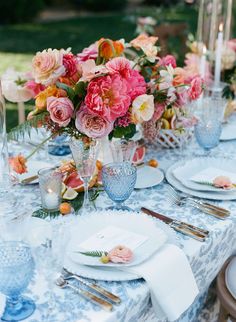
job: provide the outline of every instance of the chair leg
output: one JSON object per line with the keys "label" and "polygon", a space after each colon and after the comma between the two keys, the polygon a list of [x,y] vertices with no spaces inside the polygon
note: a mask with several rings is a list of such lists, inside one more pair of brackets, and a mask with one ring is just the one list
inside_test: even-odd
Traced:
{"label": "chair leg", "polygon": [[221,304],[220,306],[220,310],[218,320],[218,322],[227,322],[228,318],[229,315],[225,309]]}

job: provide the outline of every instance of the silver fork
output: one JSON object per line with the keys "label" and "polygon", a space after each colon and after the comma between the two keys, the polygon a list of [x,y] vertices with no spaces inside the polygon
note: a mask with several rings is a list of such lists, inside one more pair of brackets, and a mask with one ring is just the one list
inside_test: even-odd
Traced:
{"label": "silver fork", "polygon": [[182,195],[175,190],[172,186],[168,185],[167,187],[168,191],[167,200],[171,203],[181,207],[183,205],[187,204],[192,206],[203,212],[216,217],[220,219],[224,219],[228,217],[230,213],[228,210],[211,204],[205,203],[199,200],[197,200],[191,197],[185,196]]}

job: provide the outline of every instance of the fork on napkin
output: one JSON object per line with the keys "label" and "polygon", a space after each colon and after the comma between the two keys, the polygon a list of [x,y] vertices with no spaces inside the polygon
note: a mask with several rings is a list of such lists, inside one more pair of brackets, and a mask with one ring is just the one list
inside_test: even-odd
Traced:
{"label": "fork on napkin", "polygon": [[198,288],[189,263],[183,251],[177,246],[170,244],[166,244],[148,260],[136,266],[121,268],[137,275],[143,278],[147,283],[149,287],[153,306],[158,319],[162,319],[166,318],[170,321],[174,321],[180,317],[182,313],[188,309],[194,301],[199,292]]}

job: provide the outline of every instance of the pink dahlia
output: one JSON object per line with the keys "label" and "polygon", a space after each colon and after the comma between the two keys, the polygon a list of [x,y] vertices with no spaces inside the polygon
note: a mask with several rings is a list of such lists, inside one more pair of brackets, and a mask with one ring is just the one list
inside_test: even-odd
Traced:
{"label": "pink dahlia", "polygon": [[113,75],[108,75],[96,78],[89,83],[87,90],[87,94],[85,98],[85,103],[89,110],[93,113],[100,116],[110,122],[112,122],[116,119],[126,114],[130,105],[131,101],[128,91],[127,83],[118,73]]}
{"label": "pink dahlia", "polygon": [[65,77],[71,77],[76,73],[78,69],[77,68],[78,62],[77,64],[77,59],[72,53],[68,53],[64,55],[63,56],[63,64],[66,70]]}

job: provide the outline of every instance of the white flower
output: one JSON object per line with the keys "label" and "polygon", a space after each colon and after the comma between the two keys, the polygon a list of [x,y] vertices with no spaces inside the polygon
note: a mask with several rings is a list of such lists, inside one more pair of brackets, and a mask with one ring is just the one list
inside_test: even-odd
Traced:
{"label": "white flower", "polygon": [[149,121],[152,117],[154,113],[154,99],[153,95],[150,95],[144,94],[135,98],[132,105],[132,116],[134,120],[135,123],[141,123],[144,121]]}
{"label": "white flower", "polygon": [[6,70],[6,71],[2,76],[1,80],[2,86],[2,90],[4,97],[8,100],[12,102],[25,102],[29,100],[33,97],[33,94],[31,90],[24,86],[28,78],[25,74],[16,71],[12,68],[11,68]]}

